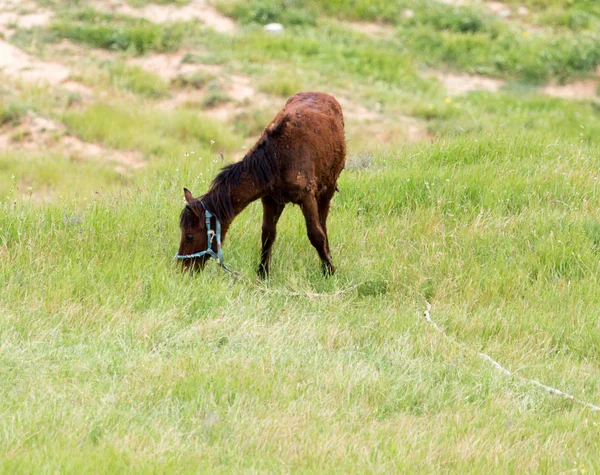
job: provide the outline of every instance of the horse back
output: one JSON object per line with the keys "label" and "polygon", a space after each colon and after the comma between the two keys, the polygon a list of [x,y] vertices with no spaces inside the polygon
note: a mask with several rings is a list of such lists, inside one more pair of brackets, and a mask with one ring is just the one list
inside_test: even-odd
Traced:
{"label": "horse back", "polygon": [[332,95],[315,92],[293,94],[265,131],[274,148],[280,173],[281,186],[290,190],[290,201],[296,201],[296,196],[308,191],[317,195],[323,193],[333,193],[338,177],[345,165],[346,145],[345,141],[343,113],[340,105]]}

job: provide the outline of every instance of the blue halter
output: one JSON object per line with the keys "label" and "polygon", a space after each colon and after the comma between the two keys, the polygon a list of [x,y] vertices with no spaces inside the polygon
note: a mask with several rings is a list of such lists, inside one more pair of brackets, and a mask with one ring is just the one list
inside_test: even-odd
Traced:
{"label": "blue halter", "polygon": [[[203,251],[188,255],[182,255],[176,254],[175,257],[180,260],[185,259],[189,259],[199,257],[206,255],[218,261],[219,266],[223,268],[226,272],[231,272],[225,265],[221,242],[221,224],[219,219],[212,213],[208,211],[204,202],[202,201],[201,203],[205,211],[205,219],[207,231],[207,236],[208,240],[207,245],[207,249]],[[211,229],[210,221],[213,216],[216,221],[216,232]],[[214,252],[211,247],[215,235],[217,242],[217,253]]]}

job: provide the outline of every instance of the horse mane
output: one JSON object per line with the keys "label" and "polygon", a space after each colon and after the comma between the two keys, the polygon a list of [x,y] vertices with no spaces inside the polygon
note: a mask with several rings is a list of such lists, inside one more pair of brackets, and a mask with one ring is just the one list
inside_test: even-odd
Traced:
{"label": "horse mane", "polygon": [[244,177],[249,177],[255,187],[263,189],[271,189],[278,174],[279,169],[274,148],[271,139],[280,134],[284,124],[289,117],[285,116],[267,127],[260,138],[254,146],[241,161],[223,167],[220,172],[214,179],[209,190],[200,200],[205,202],[206,208],[220,220],[229,223],[234,217],[234,211],[231,199],[231,189],[240,185]]}

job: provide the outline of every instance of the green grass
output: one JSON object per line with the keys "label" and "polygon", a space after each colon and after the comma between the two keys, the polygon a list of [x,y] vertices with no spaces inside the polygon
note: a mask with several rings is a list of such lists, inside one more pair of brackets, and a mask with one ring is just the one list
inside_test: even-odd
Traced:
{"label": "green grass", "polygon": [[[42,0],[58,13],[50,29],[19,30],[12,40],[33,54],[53,54],[38,44],[63,38],[115,52],[106,62],[87,57],[72,65],[72,78],[94,87],[94,98],[75,101],[62,85],[45,86],[4,79],[0,94],[0,141],[9,136],[28,110],[64,123],[71,135],[114,150],[139,150],[148,166],[122,175],[109,160],[69,160],[59,142],[27,151],[10,142],[0,158],[0,473],[326,472],[427,473],[599,472],[598,414],[516,378],[508,377],[476,354],[489,354],[517,375],[540,381],[600,406],[598,305],[600,274],[599,105],[595,100],[570,101],[546,97],[533,89],[538,81],[589,75],[597,63],[596,2],[523,0],[531,12],[525,19],[543,25],[524,39],[525,24],[506,24],[481,8],[460,8],[419,1],[229,1],[216,4],[244,24],[236,35],[222,35],[190,24],[166,26],[95,12],[67,1]],[[279,223],[270,279],[261,282],[255,275],[259,257],[262,205],[253,202],[233,223],[224,246],[226,263],[241,274],[236,280],[219,270],[213,262],[195,278],[179,273],[172,260],[179,244],[184,185],[200,196],[222,165],[241,157],[241,147],[263,130],[287,96],[300,89],[323,90],[344,99],[348,155],[327,225],[337,275],[324,279],[298,207],[288,206]],[[440,83],[424,74],[427,67],[486,73],[510,79],[499,93],[471,92],[450,98]],[[181,47],[184,70],[170,82],[126,63],[132,54],[160,53]],[[213,119],[209,109],[224,99],[229,75],[249,76],[248,84],[263,93],[230,107],[236,115],[227,123]],[[340,20],[387,22],[393,34],[377,39],[342,26]],[[167,110],[170,101],[155,101],[183,91],[203,99]],[[413,122],[432,135],[414,144],[400,140]],[[284,21],[287,33],[276,37],[262,33],[259,22]],[[432,316],[448,338],[435,331],[422,315],[429,301]],[[591,16],[590,24],[569,23],[576,10]],[[357,105],[377,112],[375,119],[360,120]],[[210,74],[194,70],[194,64],[223,65]],[[379,143],[378,131],[392,134],[388,143]],[[412,19],[401,16],[405,8],[415,11]]]}
{"label": "green grass", "polygon": [[199,163],[174,162],[180,168],[161,171],[139,187],[86,202],[58,201],[41,209],[24,202],[4,202],[0,222],[2,328],[5,395],[0,410],[18,419],[3,418],[4,471],[66,469],[111,471],[132,467],[142,471],[185,470],[191,462],[202,469],[295,470],[408,470],[418,465],[430,470],[483,471],[498,469],[562,470],[575,466],[594,471],[599,447],[590,411],[506,377],[466,350],[457,349],[433,332],[421,315],[427,298],[433,305],[433,316],[452,336],[475,350],[487,352],[520,374],[551,384],[597,403],[597,329],[593,315],[598,302],[597,248],[599,241],[594,209],[600,207],[596,180],[598,148],[548,147],[545,141],[498,135],[473,140],[458,139],[377,156],[373,167],[344,173],[331,215],[330,238],[339,274],[323,280],[298,210],[288,209],[282,218],[271,280],[263,284],[253,276],[258,254],[260,206],[253,205],[234,223],[225,248],[228,263],[244,276],[235,282],[212,266],[192,280],[171,269],[171,257],[177,246],[181,187],[195,182],[198,194],[207,184],[194,178],[198,171],[215,172]]}
{"label": "green grass", "polygon": [[[360,57],[360,67],[386,76],[392,66],[407,68],[406,50],[416,55],[413,59],[434,67],[450,66],[455,69],[538,82],[554,77],[562,80],[593,73],[600,64],[600,38],[596,30],[583,31],[577,24],[567,24],[560,32],[549,30],[532,32],[524,25],[517,23],[510,25],[476,7],[457,7],[433,1],[413,2],[293,2],[291,7],[284,2],[275,0],[267,3],[225,1],[219,4],[223,11],[239,20],[264,24],[267,20],[255,17],[254,8],[262,9],[266,4],[278,14],[268,16],[268,21],[279,21],[286,23],[287,16],[296,8],[317,15],[340,15],[349,19],[366,21],[388,20],[397,26],[397,38],[387,38],[386,41],[365,39],[359,43],[352,41],[352,52],[347,52],[348,42],[339,30],[327,38],[323,36],[313,44],[307,44],[308,34],[293,33],[295,40],[284,37],[266,38],[258,42],[255,37],[250,39],[253,51],[264,49],[265,54],[272,55],[274,50],[291,54],[290,48],[304,55],[320,55],[322,49],[333,56],[326,61],[346,72],[356,67]],[[401,12],[410,7],[415,15],[411,18],[404,18]],[[304,28],[312,23],[300,22]],[[589,23],[595,18],[589,13]],[[288,22],[292,28],[296,23]]]}
{"label": "green grass", "polygon": [[0,152],[0,196],[3,200],[22,195],[27,202],[31,196],[33,201],[47,201],[66,197],[91,199],[94,192],[101,192],[112,191],[132,182],[131,180],[112,170],[97,161],[77,161],[68,159],[60,150],[56,149],[45,153],[30,151],[26,152],[4,151]]}
{"label": "green grass", "polygon": [[261,91],[269,94],[273,94],[287,99],[289,97],[298,91],[301,91],[305,89],[302,84],[301,79],[296,75],[289,73],[284,73],[280,72],[277,75],[265,78],[258,86]]}

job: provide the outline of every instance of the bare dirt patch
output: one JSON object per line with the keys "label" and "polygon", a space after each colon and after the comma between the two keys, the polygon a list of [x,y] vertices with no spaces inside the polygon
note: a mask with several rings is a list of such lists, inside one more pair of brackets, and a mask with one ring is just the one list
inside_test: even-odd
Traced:
{"label": "bare dirt patch", "polygon": [[[210,116],[221,120],[230,120],[241,112],[250,108],[270,107],[275,102],[281,102],[276,98],[257,91],[253,85],[250,77],[242,75],[229,74],[222,65],[184,63],[183,59],[187,52],[182,51],[171,54],[156,54],[129,60],[128,64],[137,66],[145,70],[156,74],[166,81],[170,81],[180,76],[188,75],[200,71],[213,75],[226,96],[233,100],[210,109]],[[200,104],[206,95],[206,89],[184,90],[175,92],[171,97],[160,102],[159,107],[167,110],[171,110],[186,104]]]}
{"label": "bare dirt patch", "polygon": [[21,79],[31,82],[37,82],[41,81],[56,85],[67,79],[70,73],[68,68],[57,63],[45,62],[39,60],[29,55],[18,48],[4,41],[0,40],[0,71],[10,77]]}
{"label": "bare dirt patch", "polygon": [[115,53],[104,49],[89,47],[64,39],[58,43],[56,43],[45,45],[44,52],[54,58],[61,58],[65,64],[80,64],[82,59],[89,59],[91,58],[98,61],[107,61],[115,58]]}
{"label": "bare dirt patch", "polygon": [[436,0],[441,3],[458,7],[472,5],[483,5],[490,14],[498,16],[509,21],[516,15],[522,17],[529,14],[529,10],[524,6],[509,5],[500,1],[486,1],[482,2],[470,0]]}
{"label": "bare dirt patch", "polygon": [[146,164],[141,153],[137,151],[122,151],[109,149],[99,144],[86,142],[76,137],[67,135],[67,128],[63,123],[43,117],[29,111],[17,127],[5,127],[0,130],[0,149],[7,148],[36,151],[49,149],[62,150],[71,158],[77,160],[84,160],[88,159],[111,162],[119,172],[124,173],[144,167]]}
{"label": "bare dirt patch", "polygon": [[371,37],[374,38],[389,38],[394,36],[395,30],[392,26],[381,23],[371,22],[344,22],[343,25],[353,30]]}
{"label": "bare dirt patch", "polygon": [[85,85],[78,82],[71,80],[69,80],[61,84],[63,88],[74,94],[78,94],[83,101],[91,101],[94,96],[94,91],[89,87]]}
{"label": "bare dirt patch", "polygon": [[135,58],[128,60],[126,64],[137,66],[147,71],[158,75],[163,79],[168,81],[173,79],[180,75],[188,74],[198,71],[202,71],[216,75],[222,73],[223,66],[217,65],[195,64],[184,63],[183,60],[187,52],[185,50],[170,54],[154,54],[143,57]]}
{"label": "bare dirt patch", "polygon": [[346,132],[348,143],[355,150],[375,150],[383,146],[387,147],[396,146],[400,146],[404,143],[411,143],[423,141],[431,139],[431,135],[428,131],[426,122],[422,120],[407,116],[398,116],[393,119],[386,119],[364,123],[357,122],[350,118],[346,119]]}
{"label": "bare dirt patch", "polygon": [[377,110],[369,109],[341,95],[336,96],[343,110],[349,141],[361,144],[368,148],[378,145],[407,142],[415,142],[429,139],[430,135],[427,129],[427,122],[413,117],[402,115],[389,116]]}
{"label": "bare dirt patch", "polygon": [[78,94],[82,100],[91,100],[94,94],[92,89],[84,85],[73,80],[69,80],[72,71],[66,66],[52,61],[43,61],[28,54],[13,45],[1,40],[0,41],[0,72],[12,79],[35,83],[46,83],[52,86],[59,86],[75,94]]}
{"label": "bare dirt patch", "polygon": [[26,29],[39,26],[44,26],[50,22],[54,14],[51,10],[40,8],[36,3],[24,0],[0,0],[0,32],[9,37],[13,34],[16,28],[24,28]]}
{"label": "bare dirt patch", "polygon": [[111,0],[107,1],[95,0],[92,4],[98,10],[115,12],[126,15],[139,18],[143,18],[154,23],[164,23],[176,21],[183,21],[198,20],[218,32],[232,34],[236,32],[237,28],[235,23],[229,18],[223,15],[210,5],[204,0],[192,0],[189,4],[182,6],[152,4],[139,8],[135,8],[129,5],[123,0]]}
{"label": "bare dirt patch", "polygon": [[351,118],[362,122],[368,121],[372,121],[381,120],[382,118],[381,114],[375,111],[368,109],[361,105],[357,104],[346,97],[337,94],[336,98],[339,102],[342,107],[343,112],[345,117]]}
{"label": "bare dirt patch", "polygon": [[600,81],[593,79],[589,79],[587,80],[582,80],[562,85],[554,84],[549,84],[540,90],[545,94],[554,97],[569,99],[594,99],[599,97],[598,88],[600,85]]}
{"label": "bare dirt patch", "polygon": [[242,102],[247,100],[251,100],[257,93],[253,86],[251,85],[251,81],[249,77],[242,76],[236,75],[232,75],[227,78],[227,83],[225,88],[230,97],[239,102]]}
{"label": "bare dirt patch", "polygon": [[427,74],[437,78],[445,87],[449,95],[459,95],[470,91],[481,90],[491,92],[497,92],[507,81],[476,75],[470,75],[438,71]]}

